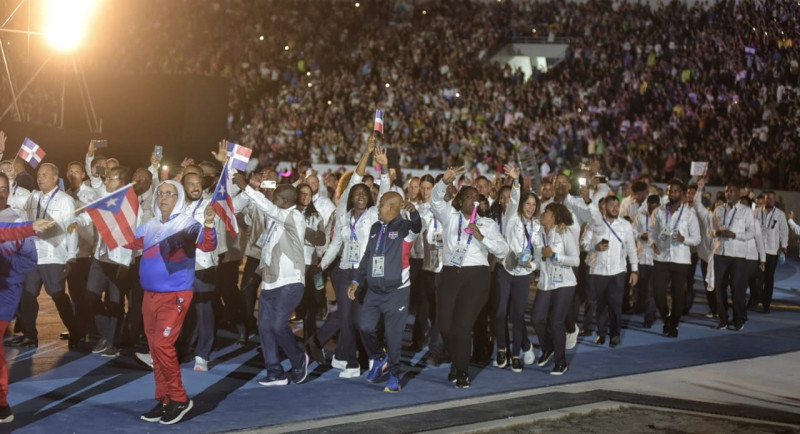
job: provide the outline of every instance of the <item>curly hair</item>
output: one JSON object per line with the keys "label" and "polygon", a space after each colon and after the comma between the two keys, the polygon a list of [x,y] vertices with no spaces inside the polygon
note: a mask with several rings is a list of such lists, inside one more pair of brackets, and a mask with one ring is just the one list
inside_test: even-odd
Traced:
{"label": "curly hair", "polygon": [[549,211],[554,216],[555,224],[559,229],[560,232],[563,232],[567,226],[571,226],[573,224],[573,220],[572,215],[568,208],[564,205],[553,202],[547,205],[545,212]]}

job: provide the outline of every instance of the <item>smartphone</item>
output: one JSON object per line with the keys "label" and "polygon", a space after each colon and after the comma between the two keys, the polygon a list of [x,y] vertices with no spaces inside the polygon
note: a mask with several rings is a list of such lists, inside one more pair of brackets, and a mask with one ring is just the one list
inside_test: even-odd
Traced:
{"label": "smartphone", "polygon": [[95,149],[104,148],[106,148],[108,145],[108,141],[106,140],[96,140],[94,144]]}
{"label": "smartphone", "polygon": [[602,176],[598,175],[594,177],[598,180],[598,183],[605,184],[609,183],[606,176]]}
{"label": "smartphone", "polygon": [[100,177],[102,177],[106,176],[106,167],[104,166],[96,166],[95,169],[96,175]]}
{"label": "smartphone", "polygon": [[265,180],[261,182],[260,187],[260,188],[265,189],[275,189],[277,185],[276,181],[273,181]]}
{"label": "smartphone", "polygon": [[155,155],[157,160],[160,161],[163,159],[163,146],[157,145],[155,145],[154,150]]}
{"label": "smartphone", "polygon": [[581,178],[578,179],[579,186],[581,187],[585,187],[586,185],[586,178],[581,177]]}

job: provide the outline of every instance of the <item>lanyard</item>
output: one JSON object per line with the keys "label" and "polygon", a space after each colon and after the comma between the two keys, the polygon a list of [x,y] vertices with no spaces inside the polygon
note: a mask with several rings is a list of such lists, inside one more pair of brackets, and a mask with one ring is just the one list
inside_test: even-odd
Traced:
{"label": "lanyard", "polygon": [[434,229],[435,231],[438,230],[438,220],[434,214]]}
{"label": "lanyard", "polygon": [[734,207],[732,207],[733,211],[732,216],[729,222],[726,223],[727,217],[727,210],[728,212],[727,206],[724,210],[723,221],[723,226],[728,227],[732,224],[736,214],[737,210],[734,205]]}
{"label": "lanyard", "polygon": [[501,235],[504,235],[503,226],[503,217],[502,212],[498,221],[499,227],[499,228]]}
{"label": "lanyard", "polygon": [[354,217],[354,211],[351,211],[351,215],[349,220],[350,222],[351,235],[351,239],[354,241],[358,241],[357,235],[356,232],[356,225],[360,219],[366,212],[366,210],[364,210],[358,217]]}
{"label": "lanyard", "polygon": [[[462,231],[463,215],[464,214],[459,213],[459,218],[458,235],[458,239],[457,241],[460,245]],[[468,246],[470,245],[472,240],[473,236],[471,233],[468,238],[467,245]]]}
{"label": "lanyard", "polygon": [[[681,205],[680,210],[680,211],[673,227],[673,232],[677,231],[680,219],[684,210],[684,205]],[[667,226],[669,226],[670,218],[670,211],[669,204],[667,204],[666,207],[666,222]]]}
{"label": "lanyard", "polygon": [[49,206],[56,195],[58,193],[59,189],[56,187],[48,200],[43,213],[40,217],[41,205],[41,196],[37,204],[37,208],[36,217],[37,219],[46,217]]}
{"label": "lanyard", "polygon": [[198,202],[193,211],[192,216],[194,219],[195,217],[196,211],[198,210],[200,206],[203,202],[203,198],[201,198]]}
{"label": "lanyard", "polygon": [[773,216],[774,218],[774,213],[776,208],[773,208],[772,212],[770,214],[770,218],[769,216],[768,222],[766,226],[764,226],[765,214],[763,209],[762,211],[761,217],[762,225],[762,226],[766,228],[770,228],[772,224]]}
{"label": "lanyard", "polygon": [[623,241],[621,239],[611,226],[608,221],[604,218],[603,220],[605,224],[614,236],[620,243],[620,244],[624,245]]}
{"label": "lanyard", "polygon": [[551,232],[548,234],[546,234],[546,230],[542,230],[541,234],[544,246],[544,247],[548,247],[549,243],[550,245],[550,240],[552,237],[552,229]]}
{"label": "lanyard", "polygon": [[533,234],[533,220],[531,220],[530,225],[530,232],[528,229],[527,224],[526,226],[523,220],[523,227],[524,231],[527,241],[527,246],[531,251],[531,253],[533,253],[532,240],[533,236],[530,234]]}
{"label": "lanyard", "polygon": [[646,232],[650,233],[649,232],[649,214],[645,213],[646,223]]}
{"label": "lanyard", "polygon": [[268,245],[269,244],[274,233],[273,229],[275,228],[276,221],[273,220],[268,229],[267,234],[266,244]]}
{"label": "lanyard", "polygon": [[[381,226],[381,230],[377,241],[375,251],[376,255],[378,254],[383,241],[384,235],[386,232],[387,225],[386,224],[382,224]],[[386,243],[383,243],[383,249],[384,250],[380,251],[380,255],[384,255],[386,248],[386,244],[388,244],[388,240]]]}

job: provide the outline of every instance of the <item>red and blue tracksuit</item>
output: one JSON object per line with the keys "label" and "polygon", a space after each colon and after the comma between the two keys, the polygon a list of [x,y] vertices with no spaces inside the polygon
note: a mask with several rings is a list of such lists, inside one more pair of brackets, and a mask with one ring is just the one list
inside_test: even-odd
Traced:
{"label": "red and blue tracksuit", "polygon": [[[32,228],[32,222],[1,222],[5,220],[16,219],[17,213],[8,208],[0,212],[0,254],[0,337],[4,336],[5,332],[17,309],[22,293],[25,273],[35,268],[38,260],[35,244],[32,238],[35,234]],[[0,344],[0,406],[8,407],[8,369],[5,357],[4,347]]]}

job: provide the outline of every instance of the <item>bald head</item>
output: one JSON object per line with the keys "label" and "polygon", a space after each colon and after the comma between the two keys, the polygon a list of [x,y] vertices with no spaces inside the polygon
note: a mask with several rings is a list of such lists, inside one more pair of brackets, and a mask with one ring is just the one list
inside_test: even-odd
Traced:
{"label": "bald head", "polygon": [[398,216],[403,205],[403,200],[399,193],[393,192],[387,192],[381,197],[379,205],[379,219],[384,223],[388,223],[395,219]]}
{"label": "bald head", "polygon": [[276,206],[283,209],[286,209],[296,205],[298,194],[297,190],[294,186],[286,184],[278,186],[275,191],[273,196],[273,200]]}

